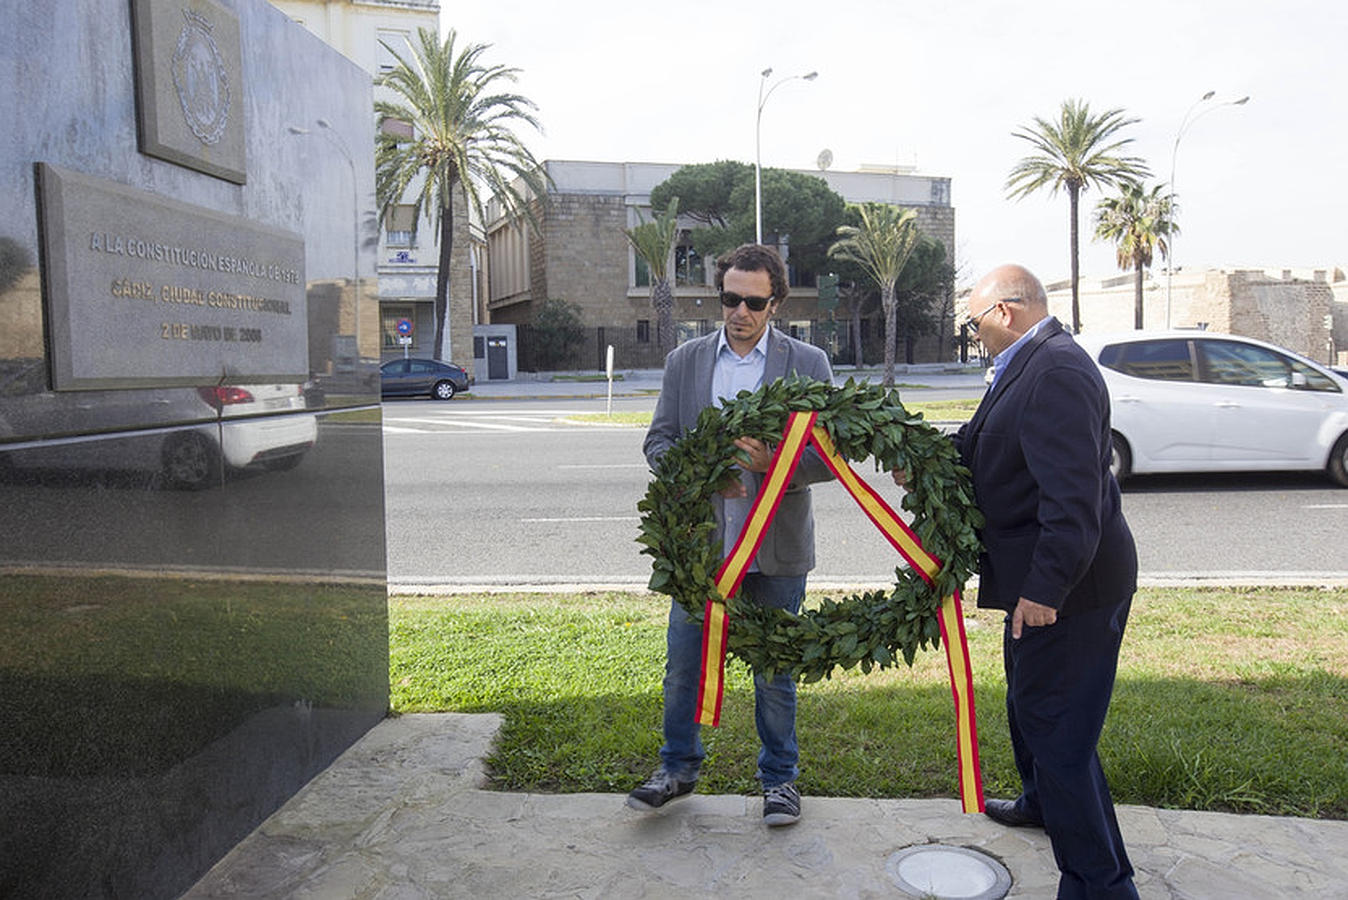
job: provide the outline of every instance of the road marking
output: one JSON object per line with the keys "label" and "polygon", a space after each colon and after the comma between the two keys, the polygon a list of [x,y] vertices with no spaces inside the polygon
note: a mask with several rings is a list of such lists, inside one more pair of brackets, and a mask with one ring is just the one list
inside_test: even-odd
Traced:
{"label": "road marking", "polygon": [[448,414],[442,417],[427,417],[405,416],[395,418],[385,417],[384,428],[387,433],[410,434],[443,434],[492,433],[595,432],[594,426],[578,425],[570,426],[556,415],[549,413],[534,415],[509,415],[475,412],[466,414]]}
{"label": "road marking", "polygon": [[429,418],[427,413],[415,415],[389,414],[386,410],[384,418],[389,421],[453,421],[471,418],[492,418],[547,421],[581,413],[580,411],[554,410],[542,410],[526,412],[509,411],[474,410],[452,411],[451,410],[433,411],[429,414],[435,418]]}
{"label": "road marking", "polygon": [[635,522],[640,521],[640,517],[628,516],[619,517],[569,517],[547,518],[521,518],[521,523],[573,523],[596,522]]}
{"label": "road marking", "polygon": [[633,463],[631,464],[561,464],[556,468],[563,469],[649,469],[648,464]]}
{"label": "road marking", "polygon": [[549,414],[543,414],[539,415],[498,415],[491,417],[494,419],[508,421],[513,421],[535,423],[546,423],[551,424],[559,421],[565,417]]}
{"label": "road marking", "polygon": [[[474,429],[517,432],[541,431],[550,430],[545,428],[531,428],[505,424],[470,421],[459,419],[432,419],[412,418],[408,417],[395,420],[400,423],[415,423],[433,425],[441,428],[460,427]],[[386,428],[397,427],[385,425]]]}
{"label": "road marking", "polygon": [[1303,506],[1304,509],[1348,509],[1348,504],[1312,504]]}

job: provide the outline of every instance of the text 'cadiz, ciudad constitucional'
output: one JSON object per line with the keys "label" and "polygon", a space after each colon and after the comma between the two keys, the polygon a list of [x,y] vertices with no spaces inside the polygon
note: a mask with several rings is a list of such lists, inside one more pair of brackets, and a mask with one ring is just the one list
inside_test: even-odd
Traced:
{"label": "text 'cadiz, ciudad constitucional'", "polygon": [[117,279],[111,283],[110,294],[115,297],[215,308],[287,315],[291,315],[291,306],[288,300],[171,285],[161,285],[156,292],[153,284],[126,279]]}

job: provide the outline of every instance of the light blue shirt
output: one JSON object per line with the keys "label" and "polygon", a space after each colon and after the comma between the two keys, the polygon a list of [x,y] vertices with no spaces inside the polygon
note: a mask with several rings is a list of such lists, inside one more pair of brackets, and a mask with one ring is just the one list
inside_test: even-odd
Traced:
{"label": "light blue shirt", "polygon": [[1049,315],[1040,320],[1010,346],[994,357],[993,362],[993,374],[991,383],[988,391],[995,389],[996,385],[1002,374],[1007,368],[1019,349],[1044,328],[1054,318]]}
{"label": "light blue shirt", "polygon": [[716,361],[712,381],[712,402],[719,407],[727,400],[733,399],[741,390],[754,391],[761,387],[765,370],[768,339],[767,328],[752,350],[742,358],[730,348],[723,327],[718,338]]}
{"label": "light blue shirt", "polygon": [[[741,357],[730,348],[722,328],[718,342],[716,359],[712,381],[712,402],[719,407],[743,390],[755,391],[761,387],[765,373],[769,326],[755,346],[746,356]],[[754,484],[741,473],[741,479],[750,493],[744,498],[724,500],[724,515],[723,554],[728,556],[733,549],[754,502]],[[757,572],[758,568],[755,560],[746,571]]]}

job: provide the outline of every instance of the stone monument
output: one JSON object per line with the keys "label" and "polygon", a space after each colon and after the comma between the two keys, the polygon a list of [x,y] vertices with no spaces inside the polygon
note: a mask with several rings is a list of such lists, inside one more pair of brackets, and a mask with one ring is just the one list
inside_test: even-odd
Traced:
{"label": "stone monument", "polygon": [[[388,700],[383,475],[374,298],[363,296],[357,275],[375,270],[368,229],[374,220],[371,87],[368,75],[263,0],[0,0],[7,38],[0,52],[0,187],[8,201],[0,239],[0,897],[175,897],[386,713]],[[304,132],[319,119],[355,152],[349,160]]]}

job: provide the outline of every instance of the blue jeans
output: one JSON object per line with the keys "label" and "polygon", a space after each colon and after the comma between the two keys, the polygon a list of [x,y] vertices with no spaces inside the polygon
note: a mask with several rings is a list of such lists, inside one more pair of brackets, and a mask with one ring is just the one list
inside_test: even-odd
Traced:
{"label": "blue jeans", "polygon": [[[667,635],[667,660],[664,686],[663,746],[660,752],[663,769],[683,781],[696,779],[705,753],[700,737],[700,726],[695,719],[701,672],[702,627],[691,621],[677,602],[672,602]],[[770,682],[755,674],[755,722],[761,744],[757,775],[765,789],[797,779],[799,754],[795,727],[796,709],[796,684],[790,677],[779,673]],[[806,576],[770,576],[752,572],[744,577],[740,595],[763,605],[798,612],[805,592]]]}

